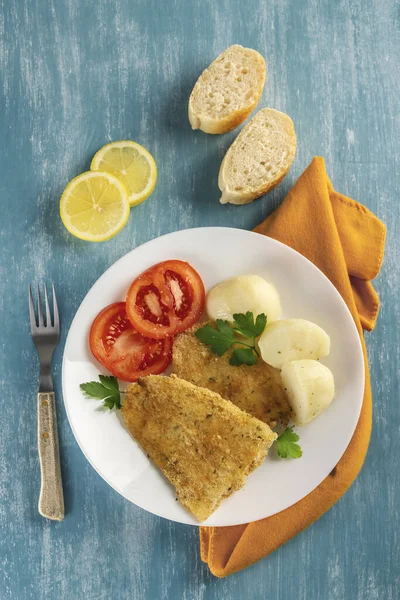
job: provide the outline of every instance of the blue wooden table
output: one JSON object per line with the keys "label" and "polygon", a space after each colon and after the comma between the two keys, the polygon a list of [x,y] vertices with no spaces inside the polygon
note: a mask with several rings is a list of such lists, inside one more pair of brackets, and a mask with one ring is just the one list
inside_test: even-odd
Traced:
{"label": "blue wooden table", "polygon": [[[399,8],[395,0],[312,1],[206,0],[1,0],[0,5],[0,275],[1,421],[0,444],[0,600],[240,600],[244,599],[353,600],[396,600],[400,597],[399,516],[400,473],[399,328],[399,235],[400,213],[398,173],[399,139]],[[216,580],[200,560],[197,529],[163,520],[133,506],[108,487],[87,462],[70,431],[61,397],[61,362],[66,333],[82,298],[101,273],[119,257],[143,242],[167,232],[192,226],[225,225],[251,229],[276,207],[315,154],[324,156],[335,188],[365,204],[388,225],[388,240],[384,267],[376,284],[383,302],[378,325],[368,341],[374,396],[374,429],[366,463],[356,483],[333,509],[306,531],[252,568],[223,580]],[[220,160],[237,132],[217,137],[191,131],[186,116],[188,94],[201,71],[218,53],[234,42],[253,47],[266,56],[269,73],[261,104],[285,111],[293,118],[298,136],[298,152],[291,171],[279,187],[267,197],[246,207],[223,206],[218,203],[217,177]],[[59,218],[59,197],[68,180],[89,167],[91,157],[104,143],[124,138],[139,141],[155,155],[159,171],[158,186],[149,200],[134,210],[124,231],[108,243],[96,245],[76,240],[65,231]],[[37,512],[39,481],[36,434],[37,357],[29,336],[27,309],[27,283],[47,280],[56,283],[63,325],[62,337],[53,360],[67,516],[63,523],[44,521]]]}

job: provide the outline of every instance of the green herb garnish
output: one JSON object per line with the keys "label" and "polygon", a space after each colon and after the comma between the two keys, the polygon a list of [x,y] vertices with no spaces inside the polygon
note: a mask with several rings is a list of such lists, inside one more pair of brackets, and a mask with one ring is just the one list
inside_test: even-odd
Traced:
{"label": "green herb garnish", "polygon": [[112,408],[121,409],[121,393],[119,389],[118,381],[116,377],[112,376],[99,375],[100,382],[94,381],[80,384],[80,388],[86,396],[96,399],[103,400],[103,406],[108,409],[114,409]]}
{"label": "green herb garnish", "polygon": [[210,325],[206,325],[198,329],[195,334],[198,339],[205,344],[210,346],[211,351],[221,357],[232,345],[235,341],[234,332],[230,325],[227,321],[217,320],[216,323],[217,329],[216,329]]}
{"label": "green herb garnish", "polygon": [[[255,320],[252,311],[245,314],[239,313],[233,315],[234,320],[232,325],[227,321],[217,319],[216,324],[217,330],[210,325],[206,325],[198,329],[195,333],[196,337],[203,343],[209,346],[211,351],[219,356],[221,356],[233,346],[242,346],[241,348],[237,348],[233,351],[229,363],[234,366],[238,366],[245,364],[250,366],[256,364],[259,353],[256,347],[256,339],[264,331],[267,321],[267,316],[263,313],[258,315]],[[251,344],[240,341],[235,335],[236,333],[252,340]]]}
{"label": "green herb garnish", "polygon": [[302,456],[302,450],[300,446],[296,443],[299,439],[299,435],[295,433],[291,427],[289,427],[280,434],[275,443],[277,453],[280,458],[298,458]]}
{"label": "green herb garnish", "polygon": [[234,314],[234,330],[238,333],[246,337],[255,339],[257,337],[261,335],[265,328],[267,321],[267,317],[264,313],[257,315],[255,322],[252,312],[249,311],[244,314]]}
{"label": "green herb garnish", "polygon": [[239,366],[243,364],[250,366],[257,364],[257,357],[256,350],[252,348],[239,348],[234,351],[230,359],[230,364],[234,366]]}

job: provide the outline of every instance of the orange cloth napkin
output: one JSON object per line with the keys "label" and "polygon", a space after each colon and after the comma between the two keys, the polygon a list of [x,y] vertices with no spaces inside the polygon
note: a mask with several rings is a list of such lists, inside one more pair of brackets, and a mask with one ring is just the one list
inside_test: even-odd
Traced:
{"label": "orange cloth napkin", "polygon": [[214,528],[200,527],[201,557],[216,577],[224,577],[249,566],[272,552],[318,519],[345,493],[359,473],[368,449],[372,422],[372,401],[367,356],[362,329],[370,331],[374,328],[379,308],[379,299],[371,283],[378,273],[382,264],[386,231],[385,226],[372,213],[359,203],[335,191],[326,173],[324,159],[316,156],[300,177],[279,208],[254,230],[259,233],[276,239],[290,246],[308,258],[324,272],[341,294],[350,310],[360,335],[366,368],[365,391],[360,418],[351,442],[336,467],[316,489],[295,505],[271,517],[255,522],[238,526]]}

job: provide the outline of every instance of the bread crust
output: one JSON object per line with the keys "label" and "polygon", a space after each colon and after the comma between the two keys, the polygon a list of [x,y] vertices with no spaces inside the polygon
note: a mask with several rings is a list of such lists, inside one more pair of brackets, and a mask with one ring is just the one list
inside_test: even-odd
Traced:
{"label": "bread crust", "polygon": [[[188,112],[188,117],[193,130],[199,129],[208,134],[222,134],[230,131],[234,129],[244,122],[253,111],[259,102],[264,87],[266,76],[266,66],[264,58],[254,50],[237,45],[230,47],[220,54],[199,77],[193,89],[189,99]],[[210,72],[217,63],[224,59],[229,53],[237,49],[244,50],[247,54],[251,53],[252,58],[260,71],[257,88],[252,95],[252,100],[249,99],[245,105],[237,109],[234,109],[224,117],[218,117],[218,114],[214,117],[203,110],[199,110],[195,108],[195,103],[203,85],[207,85],[207,79]]]}
{"label": "bread crust", "polygon": [[[247,204],[264,195],[276,187],[282,180],[288,172],[295,156],[296,148],[296,136],[293,123],[289,116],[283,113],[270,108],[266,108],[260,110],[246,126],[242,130],[227,151],[222,161],[219,173],[218,182],[218,186],[222,193],[220,200],[222,204],[229,203],[238,205]],[[255,119],[259,119],[260,115],[267,113],[279,118],[282,132],[288,137],[285,148],[287,155],[285,161],[280,165],[279,170],[274,177],[263,181],[255,187],[247,185],[244,180],[238,191],[233,188],[229,181],[229,173],[227,165],[233,154],[241,152],[240,145],[246,138],[251,128],[253,127]],[[276,128],[275,133],[280,132]],[[269,134],[265,134],[267,140]]]}

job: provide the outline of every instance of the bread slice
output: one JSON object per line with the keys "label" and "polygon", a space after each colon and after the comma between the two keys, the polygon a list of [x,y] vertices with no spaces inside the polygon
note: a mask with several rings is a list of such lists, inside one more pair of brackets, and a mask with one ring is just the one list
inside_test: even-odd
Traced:
{"label": "bread slice", "polygon": [[266,108],[259,111],[243,129],[234,141],[226,153],[220,168],[218,184],[222,194],[220,203],[246,204],[270,191],[281,181],[288,171],[294,158],[296,150],[296,136],[293,123],[288,115],[270,108]]}
{"label": "bread slice", "polygon": [[279,424],[286,427],[292,415],[287,395],[284,388],[279,370],[272,367],[259,358],[256,365],[249,366],[245,365],[233,366],[228,363],[232,350],[221,356],[212,353],[193,333],[206,323],[196,324],[192,329],[181,333],[174,339],[173,348],[173,371],[179,378],[189,381],[195,385],[209,389],[221,395],[224,399],[229,400],[242,410],[263,421],[272,428]]}
{"label": "bread slice", "polygon": [[246,476],[257,468],[263,461],[270,446],[277,437],[266,424],[242,411],[233,404],[212,391],[199,387],[173,376],[169,377],[152,375],[141,379],[127,388],[122,409],[123,418],[132,435],[175,487],[177,498],[201,521],[207,519],[216,509],[224,498],[229,496],[244,485]]}
{"label": "bread slice", "polygon": [[201,129],[204,133],[221,134],[230,131],[238,126],[249,116],[256,106],[262,94],[266,76],[266,66],[264,58],[254,50],[237,45],[233,45],[220,54],[202,74],[197,81],[190,96],[188,112],[191,125],[193,129]]}

